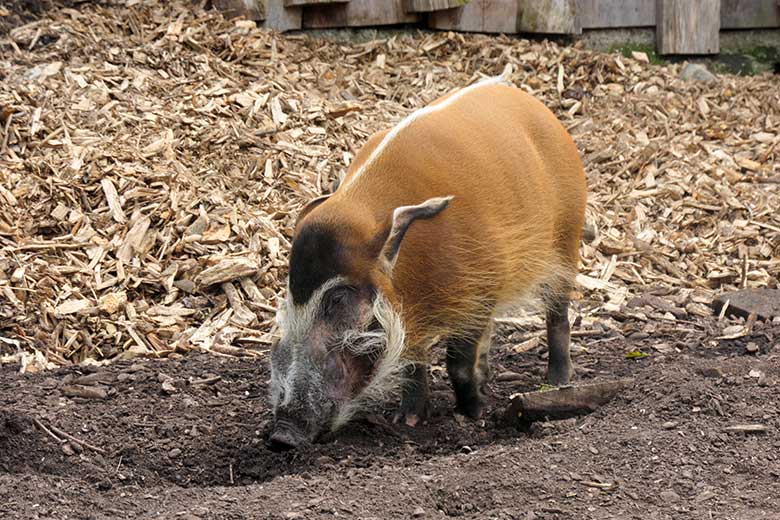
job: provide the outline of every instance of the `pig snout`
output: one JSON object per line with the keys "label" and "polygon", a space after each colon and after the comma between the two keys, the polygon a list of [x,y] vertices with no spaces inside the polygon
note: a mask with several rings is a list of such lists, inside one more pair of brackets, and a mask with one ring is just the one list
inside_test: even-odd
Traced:
{"label": "pig snout", "polygon": [[311,442],[313,439],[310,433],[311,429],[311,425],[297,420],[285,413],[280,413],[275,419],[272,431],[268,439],[268,447],[273,451],[284,451],[300,447]]}
{"label": "pig snout", "polygon": [[306,439],[300,428],[289,422],[280,422],[276,421],[273,430],[268,440],[268,447],[273,451],[284,451],[296,448],[305,443]]}

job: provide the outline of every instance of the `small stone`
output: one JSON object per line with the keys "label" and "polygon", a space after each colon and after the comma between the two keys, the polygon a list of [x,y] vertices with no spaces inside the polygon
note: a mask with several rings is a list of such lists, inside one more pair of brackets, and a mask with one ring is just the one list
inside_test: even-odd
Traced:
{"label": "small stone", "polygon": [[676,493],[674,491],[668,490],[660,493],[660,497],[663,502],[676,502],[680,500],[680,496]]}
{"label": "small stone", "polygon": [[673,429],[678,426],[679,423],[675,421],[667,421],[669,422],[665,422],[662,426],[663,429],[669,430]]}
{"label": "small stone", "polygon": [[163,380],[161,387],[162,387],[162,391],[167,394],[173,394],[177,392],[177,390],[170,380],[165,380],[164,382]]}
{"label": "small stone", "polygon": [[76,454],[74,449],[73,448],[70,443],[66,442],[61,445],[61,449],[64,454],[68,456],[72,456]]}
{"label": "small stone", "polygon": [[171,458],[175,458],[179,456],[182,452],[182,450],[178,448],[174,448],[169,451],[168,456]]}
{"label": "small stone", "polygon": [[592,446],[588,448],[590,449],[589,450],[592,454],[597,455],[599,454],[599,450],[596,448]]}
{"label": "small stone", "polygon": [[292,520],[304,518],[303,514],[299,512],[288,512],[284,514],[284,518],[289,519],[287,520]]}
{"label": "small stone", "polygon": [[177,280],[172,284],[177,288],[186,293],[190,294],[194,292],[196,288],[195,283],[189,280],[184,279],[180,280]]}
{"label": "small stone", "polygon": [[715,379],[723,377],[723,373],[721,369],[717,367],[708,367],[710,368],[705,368],[701,370],[701,374],[706,378],[713,378]]}
{"label": "small stone", "polygon": [[680,73],[680,78],[686,81],[690,81],[690,80],[706,82],[714,81],[717,79],[715,75],[710,72],[705,65],[694,63],[687,63],[682,69]]}
{"label": "small stone", "polygon": [[757,344],[753,342],[749,342],[746,346],[745,349],[747,353],[751,354],[755,354],[759,352],[759,348]]}
{"label": "small stone", "polygon": [[413,511],[412,516],[415,517],[421,517],[425,515],[425,511],[422,507],[418,507]]}
{"label": "small stone", "polygon": [[763,376],[763,372],[757,369],[753,369],[749,372],[748,376],[752,378],[760,378]]}

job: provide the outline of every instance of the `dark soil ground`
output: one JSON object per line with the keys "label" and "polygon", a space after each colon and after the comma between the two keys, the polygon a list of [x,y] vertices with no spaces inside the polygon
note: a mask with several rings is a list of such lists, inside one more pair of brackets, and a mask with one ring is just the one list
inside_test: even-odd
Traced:
{"label": "dark soil ground", "polygon": [[[757,323],[750,337],[719,341],[715,319],[655,327],[652,336],[642,332],[642,323],[627,319],[622,333],[614,330],[575,339],[579,382],[634,377],[636,385],[596,412],[580,419],[535,425],[528,433],[499,425],[495,419],[513,392],[537,389],[543,382],[545,347],[517,354],[511,347],[539,331],[500,330],[494,341],[490,409],[483,422],[460,420],[452,414],[453,400],[440,362],[433,367],[434,414],[429,422],[414,429],[392,425],[382,413],[350,424],[335,436],[300,452],[273,453],[264,446],[272,416],[266,396],[267,360],[240,360],[196,353],[175,360],[122,362],[96,369],[73,368],[35,375],[19,375],[15,366],[0,366],[0,518],[436,518],[440,517],[546,519],[582,518],[695,519],[747,519],[780,518],[780,448],[778,404],[775,393],[780,374],[780,326]],[[726,426],[762,423],[769,431],[759,434],[728,433]],[[99,449],[56,441],[43,427],[61,439],[70,435]],[[511,370],[522,375],[516,382],[496,382],[496,376]],[[68,397],[76,389],[90,389],[103,398]],[[650,356],[630,361],[625,353],[637,347]],[[758,347],[758,352],[748,353],[748,342]]]}

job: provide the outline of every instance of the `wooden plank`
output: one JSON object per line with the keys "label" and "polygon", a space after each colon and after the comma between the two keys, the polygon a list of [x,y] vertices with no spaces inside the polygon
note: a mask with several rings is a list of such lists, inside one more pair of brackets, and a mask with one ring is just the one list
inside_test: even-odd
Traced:
{"label": "wooden plank", "polygon": [[263,6],[254,0],[213,0],[213,6],[218,10],[222,12],[224,17],[228,19],[242,17],[249,20],[260,21],[265,19]]}
{"label": "wooden plank", "polygon": [[780,3],[776,0],[721,0],[721,29],[780,28]]}
{"label": "wooden plank", "polygon": [[433,11],[449,9],[462,6],[468,3],[470,0],[405,0],[404,6],[405,12],[431,12]]}
{"label": "wooden plank", "polygon": [[502,33],[510,34],[518,32],[518,25],[520,8],[518,0],[472,0],[464,6],[446,10],[431,12],[428,16],[428,26],[435,29],[469,32]]}
{"label": "wooden plank", "polygon": [[302,7],[285,7],[284,0],[258,0],[263,5],[265,13],[265,20],[264,27],[282,32],[293,30],[300,30],[302,27]]}
{"label": "wooden plank", "polygon": [[287,7],[304,6],[326,4],[341,3],[345,3],[351,0],[284,0],[284,6]]}
{"label": "wooden plank", "polygon": [[656,26],[656,7],[655,2],[646,0],[578,0],[577,7],[582,29],[613,28],[647,27]]}
{"label": "wooden plank", "polygon": [[519,28],[521,32],[553,34],[581,34],[581,23],[578,15],[577,0],[519,0],[520,8],[522,13],[519,23]]}
{"label": "wooden plank", "polygon": [[719,39],[721,4],[719,0],[699,0],[695,2],[688,0],[657,0],[657,26],[656,33],[658,54],[715,54],[719,52]]}
{"label": "wooden plank", "polygon": [[354,27],[401,24],[418,22],[422,17],[418,14],[405,12],[403,6],[404,0],[351,0],[347,3],[313,6],[304,8],[303,21],[303,28],[310,28]]}

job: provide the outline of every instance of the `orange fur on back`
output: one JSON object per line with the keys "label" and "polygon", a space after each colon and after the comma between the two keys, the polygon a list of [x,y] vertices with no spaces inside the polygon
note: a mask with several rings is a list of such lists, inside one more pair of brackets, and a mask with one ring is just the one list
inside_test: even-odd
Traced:
{"label": "orange fur on back", "polygon": [[586,199],[585,176],[576,146],[562,125],[544,105],[524,91],[494,81],[445,96],[431,104],[440,106],[410,117],[397,131],[384,131],[372,136],[357,156],[336,193],[305,217],[340,223],[357,235],[355,240],[367,240],[387,225],[395,207],[419,204],[432,197],[455,196],[447,208],[434,218],[413,223],[404,237],[389,287],[379,287],[401,310],[406,330],[408,357],[425,359],[425,352],[420,352],[435,335],[467,334],[483,329],[495,309],[537,292],[568,291],[577,268]]}

